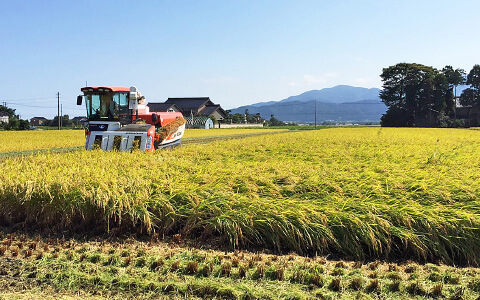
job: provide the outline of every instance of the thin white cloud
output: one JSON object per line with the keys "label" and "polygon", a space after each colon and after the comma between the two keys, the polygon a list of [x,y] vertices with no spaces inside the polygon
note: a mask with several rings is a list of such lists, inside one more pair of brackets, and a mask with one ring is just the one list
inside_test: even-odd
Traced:
{"label": "thin white cloud", "polygon": [[328,78],[334,78],[338,77],[338,73],[325,73],[324,76]]}
{"label": "thin white cloud", "polygon": [[310,85],[311,84],[325,84],[327,81],[324,76],[305,75],[304,75],[303,78],[303,79],[305,83]]}
{"label": "thin white cloud", "polygon": [[312,75],[306,74],[308,75],[303,75],[303,81],[308,85],[318,84],[322,84],[324,85],[329,83],[333,80],[338,77],[338,73],[323,73],[325,74],[317,75]]}
{"label": "thin white cloud", "polygon": [[326,73],[318,75],[306,74],[300,77],[301,78],[296,77],[282,78],[287,81],[289,86],[294,87],[301,87],[310,88],[314,86],[318,88],[331,84],[335,83],[336,78],[338,78],[338,73]]}
{"label": "thin white cloud", "polygon": [[355,78],[352,83],[353,85],[362,87],[369,88],[375,87],[380,88],[382,85],[382,83],[380,79],[379,78],[365,77],[357,77],[359,78]]}
{"label": "thin white cloud", "polygon": [[370,84],[373,82],[372,78],[358,78],[354,79],[355,84],[359,84],[363,85]]}
{"label": "thin white cloud", "polygon": [[355,57],[354,60],[355,62],[360,63],[364,63],[369,61],[367,58],[363,57]]}
{"label": "thin white cloud", "polygon": [[239,81],[239,79],[235,77],[223,76],[221,76],[219,77],[205,78],[201,79],[201,82],[205,84],[219,84],[230,83]]}

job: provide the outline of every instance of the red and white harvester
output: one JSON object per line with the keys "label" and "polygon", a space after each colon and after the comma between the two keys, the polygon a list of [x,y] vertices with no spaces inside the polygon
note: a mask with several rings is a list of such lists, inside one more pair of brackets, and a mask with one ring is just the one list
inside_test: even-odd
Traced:
{"label": "red and white harvester", "polygon": [[185,120],[180,112],[150,112],[145,99],[135,87],[119,87],[107,86],[105,87],[84,87],[80,89],[84,94],[77,97],[77,105],[82,105],[83,100],[85,100],[87,112],[87,123],[85,148],[89,150],[94,149],[125,151],[136,149],[143,151],[152,152],[156,149],[179,146],[185,130]]}

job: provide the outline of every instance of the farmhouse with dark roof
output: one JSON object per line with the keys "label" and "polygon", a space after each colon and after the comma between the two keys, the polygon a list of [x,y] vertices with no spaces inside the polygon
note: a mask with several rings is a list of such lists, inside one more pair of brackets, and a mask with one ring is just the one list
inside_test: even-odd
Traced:
{"label": "farmhouse with dark roof", "polygon": [[215,117],[216,120],[221,121],[228,115],[223,108],[219,105],[212,102],[209,97],[196,97],[194,98],[168,98],[165,104],[174,104],[179,107],[183,115],[186,117],[194,116]]}
{"label": "farmhouse with dark roof", "polygon": [[180,108],[176,105],[171,103],[148,103],[147,106],[149,107],[149,111],[152,112],[181,112]]}

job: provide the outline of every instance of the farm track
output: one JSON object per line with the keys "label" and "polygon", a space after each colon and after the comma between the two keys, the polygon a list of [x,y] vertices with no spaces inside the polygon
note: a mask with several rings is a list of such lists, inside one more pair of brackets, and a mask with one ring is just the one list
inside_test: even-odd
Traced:
{"label": "farm track", "polygon": [[274,134],[290,132],[296,132],[299,130],[284,130],[286,131],[270,132],[266,132],[252,133],[244,134],[228,135],[218,136],[204,137],[190,138],[182,139],[182,144],[184,145],[197,144],[203,144],[221,140],[238,139],[255,136],[260,136],[270,134]]}
{"label": "farm track", "polygon": [[0,153],[0,160],[12,157],[19,156],[23,156],[36,154],[43,153],[62,153],[74,151],[79,150],[83,148],[83,146],[79,146],[75,147],[57,148],[44,149],[36,150],[20,151],[16,151]]}
{"label": "farm track", "polygon": [[[296,132],[297,130],[284,130],[276,132],[262,132],[256,133],[238,134],[232,135],[212,136],[204,137],[186,138],[182,139],[182,145],[206,144],[207,143],[223,140],[238,139],[255,136],[260,136],[270,134],[274,134],[290,132]],[[75,147],[55,148],[35,150],[21,151],[15,151],[0,153],[0,160],[12,157],[32,155],[36,154],[45,153],[62,153],[75,151],[80,150],[84,148],[83,146],[79,146]]]}

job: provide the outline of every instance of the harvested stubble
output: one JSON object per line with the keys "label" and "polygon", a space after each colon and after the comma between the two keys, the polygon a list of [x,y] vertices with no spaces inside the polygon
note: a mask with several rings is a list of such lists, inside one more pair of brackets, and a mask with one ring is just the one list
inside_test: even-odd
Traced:
{"label": "harvested stubble", "polygon": [[[356,267],[351,262],[329,261],[319,257],[310,258],[292,254],[287,256],[279,255],[274,262],[271,255],[240,251],[238,266],[229,265],[231,259],[222,251],[208,249],[187,248],[169,243],[140,241],[132,239],[120,244],[116,238],[114,243],[108,240],[94,241],[75,241],[76,246],[58,241],[40,241],[49,244],[51,249],[57,249],[37,259],[35,255],[26,257],[21,253],[16,257],[8,249],[5,254],[6,258],[0,258],[0,285],[3,289],[15,291],[19,288],[26,289],[24,283],[32,283],[38,290],[48,288],[57,293],[70,291],[76,293],[80,292],[106,296],[113,292],[118,298],[141,298],[146,295],[145,299],[155,298],[224,298],[212,288],[218,285],[231,291],[234,299],[245,299],[250,297],[252,292],[257,293],[255,299],[313,299],[321,294],[329,295],[333,298],[349,299],[360,298],[403,299],[433,298],[458,299],[477,299],[479,295],[478,280],[478,268],[457,268],[442,264],[423,267],[413,262],[408,263],[416,266],[417,277],[412,280],[388,276],[390,265],[380,261],[376,268],[379,272],[378,278],[368,279],[368,273],[372,271],[365,265]],[[433,268],[440,273],[462,278],[457,285],[446,282],[431,282],[427,280]],[[194,289],[189,292],[175,288],[186,282],[194,286],[203,285],[211,293],[203,294]],[[345,265],[350,273],[337,276],[329,275],[341,265]],[[121,264],[121,257],[111,258],[123,254],[133,258],[129,265]],[[248,271],[245,267],[250,260],[256,262],[256,267]],[[14,237],[11,245],[18,245],[19,237]],[[0,230],[0,240],[5,238]],[[143,259],[145,263],[138,264],[139,259]],[[125,294],[127,285],[129,294]],[[24,244],[30,244],[28,239]],[[272,263],[267,267],[266,262]],[[124,286],[121,282],[129,283]]]}
{"label": "harvested stubble", "polygon": [[130,153],[79,152],[52,155],[44,154],[4,160],[0,164],[0,216],[3,221],[22,222],[44,226],[72,227],[82,223],[107,229],[120,225],[168,234],[180,233],[182,237],[197,237],[222,236],[234,247],[253,245],[288,251],[327,253],[332,252],[356,258],[374,257],[401,254],[412,254],[420,259],[440,258],[447,262],[468,262],[477,265],[480,261],[480,171],[480,133],[476,131],[437,129],[340,128],[317,131],[288,133],[212,143],[207,146],[193,146],[156,154]]}

